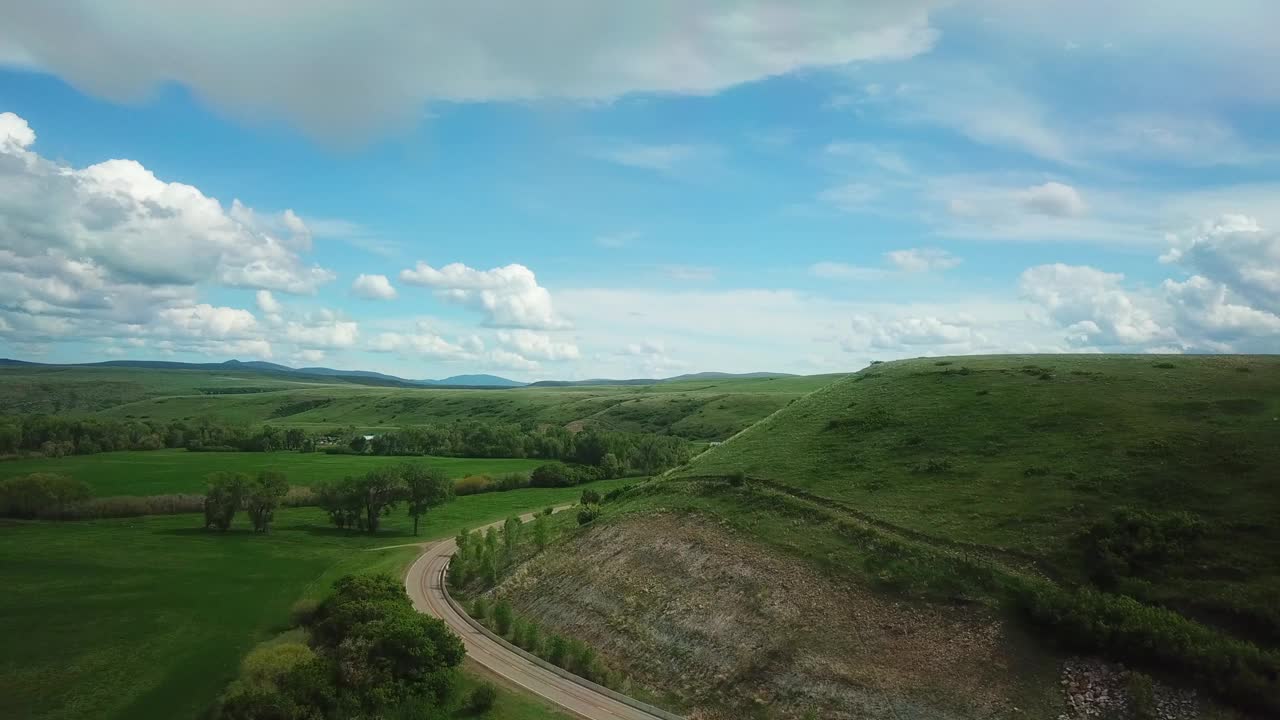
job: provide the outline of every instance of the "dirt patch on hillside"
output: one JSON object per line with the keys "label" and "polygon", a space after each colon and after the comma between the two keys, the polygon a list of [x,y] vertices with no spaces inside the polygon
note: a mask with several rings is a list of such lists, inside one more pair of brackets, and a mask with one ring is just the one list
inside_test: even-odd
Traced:
{"label": "dirt patch on hillside", "polygon": [[931,718],[1037,717],[1024,709],[1028,698],[1027,669],[1019,666],[1002,623],[972,609],[919,605],[891,600],[860,587],[837,583],[783,556],[774,555],[709,520],[685,515],[653,514],[603,526],[524,565],[499,588],[522,615],[537,620],[545,629],[581,639],[594,647],[609,666],[623,671],[644,687],[663,690],[695,718]]}

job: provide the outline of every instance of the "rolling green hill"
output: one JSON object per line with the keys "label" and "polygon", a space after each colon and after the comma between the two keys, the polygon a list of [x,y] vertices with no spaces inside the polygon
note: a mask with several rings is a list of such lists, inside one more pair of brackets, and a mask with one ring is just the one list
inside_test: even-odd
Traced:
{"label": "rolling green hill", "polygon": [[415,424],[442,423],[468,419],[497,422],[587,426],[594,425],[613,430],[667,433],[698,441],[722,440],[784,406],[789,401],[836,379],[835,375],[797,377],[705,379],[665,382],[658,385],[491,389],[369,387],[334,378],[304,378],[266,372],[150,368],[14,366],[0,369],[0,413],[97,414],[118,419],[173,420],[207,416],[231,421],[324,429],[351,425],[368,429],[391,429]]}
{"label": "rolling green hill", "polygon": [[[609,502],[592,530],[519,571],[499,591],[539,623],[594,644],[611,665],[678,691],[677,707],[745,713],[744,698],[763,697],[798,717],[809,709],[871,717],[1054,717],[1063,711],[1056,664],[1062,649],[1095,653],[1145,669],[1175,686],[1198,686],[1220,700],[1269,712],[1280,705],[1280,450],[1280,357],[1008,356],[923,359],[878,364],[817,390],[664,476]],[[1211,717],[1237,717],[1213,705]]]}

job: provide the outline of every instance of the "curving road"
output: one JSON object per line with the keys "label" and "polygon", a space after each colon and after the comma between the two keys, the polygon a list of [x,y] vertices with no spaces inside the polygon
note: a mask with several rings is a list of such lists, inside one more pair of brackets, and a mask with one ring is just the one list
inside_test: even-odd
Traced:
{"label": "curving road", "polygon": [[[423,554],[411,565],[405,579],[406,589],[417,610],[440,618],[463,640],[468,657],[509,681],[545,698],[571,712],[589,720],[655,720],[658,716],[630,706],[585,686],[550,671],[513,652],[477,630],[455,610],[446,598],[443,581],[448,562],[457,549],[456,541],[451,538],[425,546]],[[521,516],[527,522],[533,515]]]}

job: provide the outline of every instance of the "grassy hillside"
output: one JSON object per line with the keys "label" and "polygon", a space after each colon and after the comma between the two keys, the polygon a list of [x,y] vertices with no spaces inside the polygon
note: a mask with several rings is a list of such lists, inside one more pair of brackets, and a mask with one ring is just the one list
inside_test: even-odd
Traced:
{"label": "grassy hillside", "polygon": [[[1152,672],[1174,686],[1212,689],[1216,698],[1256,708],[1280,708],[1275,671],[1280,664],[1280,499],[1280,357],[1035,356],[926,359],[880,364],[816,391],[679,469],[608,504],[593,528],[513,574],[503,588],[520,610],[557,632],[591,641],[615,667],[679,692],[678,705],[728,717],[745,714],[741,698],[765,696],[781,717],[821,716],[928,717],[1054,717],[1065,710],[1054,668],[1062,648],[1113,657]],[[898,667],[871,657],[849,664],[869,647],[931,659],[880,673],[860,669]],[[1235,717],[1220,706],[1205,704],[1203,717]]]}
{"label": "grassy hillside", "polygon": [[[308,486],[320,481],[363,474],[373,467],[401,462],[406,458],[287,452],[261,453],[198,453],[181,450],[159,450],[155,451],[128,451],[59,458],[42,458],[0,462],[0,479],[37,472],[58,473],[87,482],[96,496],[135,495],[160,495],[174,493],[204,493],[206,475],[218,471],[233,471],[254,474],[262,470],[277,470],[285,473],[290,484]],[[414,457],[413,463],[441,469],[453,478],[476,474],[493,474],[532,470],[544,461],[531,459]]]}
{"label": "grassy hillside", "polygon": [[649,386],[605,386],[498,390],[364,387],[335,379],[333,383],[291,381],[269,374],[123,368],[41,368],[17,367],[0,369],[0,413],[91,413],[119,419],[177,420],[207,416],[236,422],[278,424],[319,430],[350,425],[374,430],[469,419],[509,423],[544,423],[556,425],[597,425],[611,430],[667,433],[699,441],[722,440],[781,407],[791,400],[832,381],[839,376],[689,380]]}
{"label": "grassy hillside", "polygon": [[[332,529],[321,509],[307,508],[278,511],[271,535],[254,535],[243,516],[226,536],[202,530],[199,516],[186,515],[59,523],[0,521],[0,632],[0,689],[5,717],[51,720],[66,718],[199,718],[234,674],[241,657],[251,646],[277,632],[286,621],[289,607],[301,597],[321,597],[337,576],[367,570],[399,573],[418,552],[417,548],[368,549],[454,535],[461,529],[576,499],[582,488],[520,490],[459,498],[425,516],[422,537],[413,539],[403,507],[387,518],[383,529],[373,537]],[[518,698],[506,698],[496,717],[557,717]],[[591,485],[602,492],[624,481],[604,481]],[[516,714],[529,707],[533,715]]]}
{"label": "grassy hillside", "polygon": [[888,523],[939,538],[1008,548],[1029,553],[1073,580],[1084,579],[1086,569],[1074,537],[1117,507],[1135,507],[1158,513],[1188,511],[1205,523],[1207,533],[1193,555],[1164,565],[1158,573],[1125,581],[1129,591],[1250,634],[1261,629],[1280,642],[1280,515],[1280,357],[1053,357],[1035,356],[902,361],[875,366],[810,396],[733,440],[702,455],[679,475],[725,475],[737,472],[834,501]]}

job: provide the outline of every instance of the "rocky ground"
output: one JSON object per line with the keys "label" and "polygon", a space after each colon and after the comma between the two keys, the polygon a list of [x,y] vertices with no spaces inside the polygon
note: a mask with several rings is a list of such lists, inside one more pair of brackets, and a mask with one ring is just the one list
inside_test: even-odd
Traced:
{"label": "rocky ground", "polygon": [[[1150,685],[1149,704],[1145,705],[1133,698],[1135,684],[1129,671],[1123,666],[1092,659],[1073,658],[1063,664],[1061,682],[1068,710],[1058,716],[1058,720],[1127,720],[1132,717],[1141,720],[1193,720],[1199,717],[1199,704],[1195,691],[1175,689],[1157,682]],[[1138,704],[1146,708],[1146,715],[1139,715]]]}
{"label": "rocky ground", "polygon": [[612,669],[623,671],[642,687],[660,689],[692,719],[793,718],[916,720],[967,720],[971,718],[1054,718],[1062,707],[1055,691],[1057,664],[1045,656],[1021,653],[1003,623],[977,608],[905,602],[824,576],[802,564],[743,539],[714,522],[682,515],[655,514],[607,524],[526,563],[496,590],[511,599],[519,615],[536,620],[546,633],[555,632],[586,641]]}

